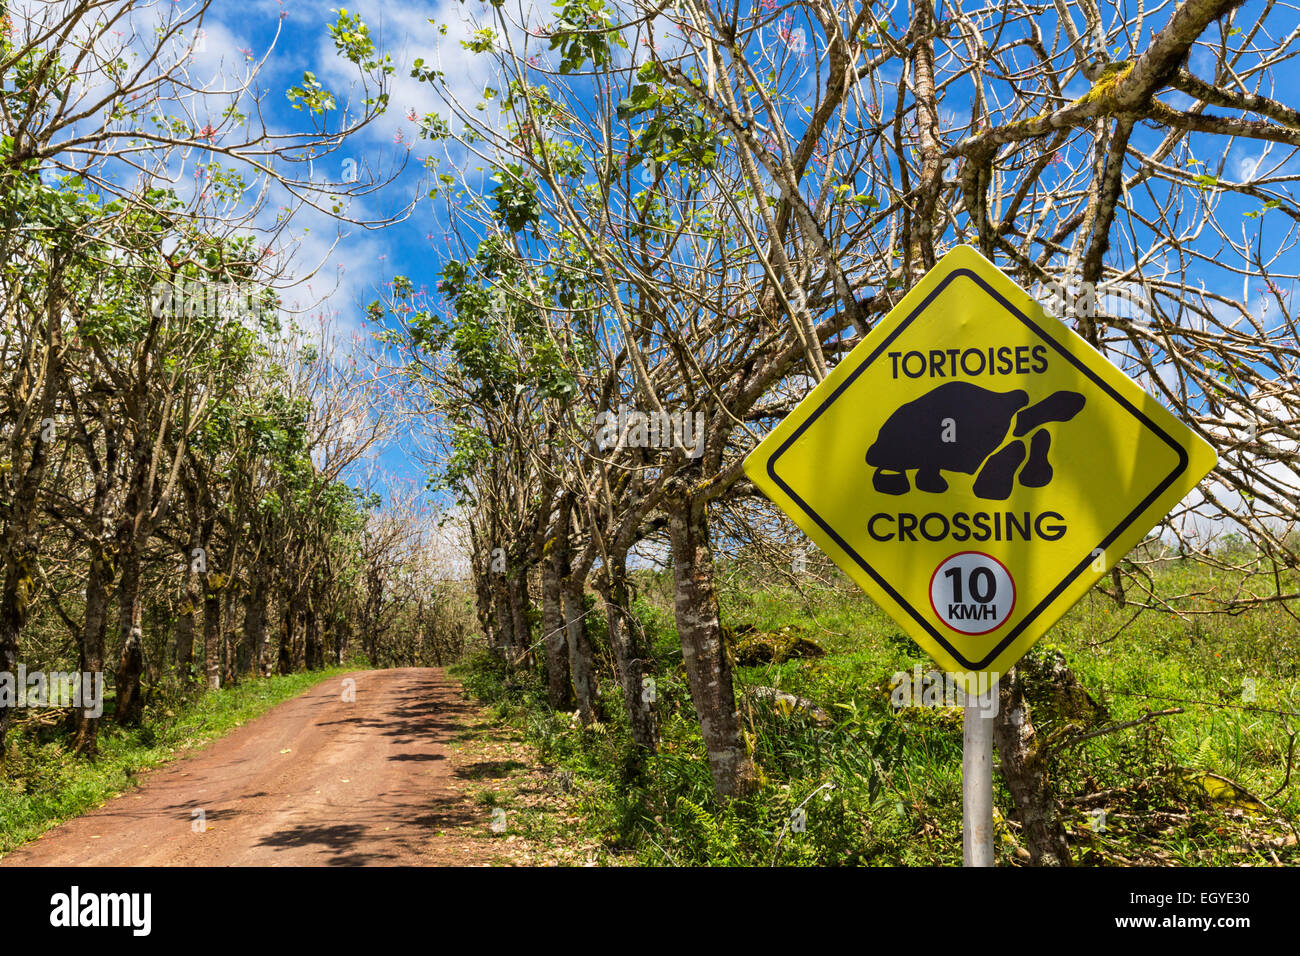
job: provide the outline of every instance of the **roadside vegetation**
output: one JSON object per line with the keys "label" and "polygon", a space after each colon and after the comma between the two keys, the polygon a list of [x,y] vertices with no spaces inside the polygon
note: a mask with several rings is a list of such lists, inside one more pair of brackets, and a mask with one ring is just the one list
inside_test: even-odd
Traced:
{"label": "roadside vegetation", "polygon": [[[574,714],[550,711],[543,682],[533,671],[508,674],[497,657],[482,651],[456,668],[469,690],[524,733],[535,752],[567,786],[585,837],[599,845],[607,863],[743,865],[960,865],[962,713],[959,707],[890,707],[892,677],[933,667],[915,645],[847,581],[826,571],[827,585],[794,589],[786,581],[757,579],[738,563],[722,567],[721,604],[746,742],[758,769],[759,785],[749,798],[717,800],[686,686],[663,573],[636,571],[633,615],[654,649],[662,724],[659,752],[639,760],[607,669],[601,679],[602,719],[584,728]],[[1172,599],[1172,611],[1142,610],[1097,590],[1076,607],[1021,665],[1075,865],[1299,865],[1300,769],[1293,765],[1300,722],[1300,628],[1292,605],[1274,604],[1230,616],[1216,605],[1239,581],[1189,560],[1172,559],[1153,567],[1156,594]],[[998,863],[1021,864],[1027,859],[1007,791],[994,773]],[[593,635],[598,660],[605,656],[599,629]],[[535,814],[535,827],[554,828],[545,814]],[[754,663],[776,649],[776,661]]]}

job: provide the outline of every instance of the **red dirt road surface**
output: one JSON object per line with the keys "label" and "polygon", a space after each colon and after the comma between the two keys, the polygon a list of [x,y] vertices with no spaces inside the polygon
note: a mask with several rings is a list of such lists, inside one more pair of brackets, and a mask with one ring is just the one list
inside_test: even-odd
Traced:
{"label": "red dirt road surface", "polygon": [[[142,776],[140,787],[56,828],[3,858],[2,865],[134,865],[163,866],[408,865],[485,862],[481,839],[472,835],[486,824],[486,811],[473,805],[463,791],[466,776],[455,771],[451,742],[478,714],[439,669],[411,668],[355,672],[355,703],[344,702],[342,679],[331,679],[267,712],[196,753]],[[206,829],[196,833],[197,810],[203,810]]]}

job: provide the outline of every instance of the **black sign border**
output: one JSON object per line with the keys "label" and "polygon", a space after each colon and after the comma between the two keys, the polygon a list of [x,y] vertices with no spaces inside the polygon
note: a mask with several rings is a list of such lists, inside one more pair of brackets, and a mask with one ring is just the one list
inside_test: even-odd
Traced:
{"label": "black sign border", "polygon": [[[1065,348],[1062,344],[1009,302],[976,272],[964,267],[950,272],[882,342],[870,356],[849,374],[803,423],[781,444],[768,460],[766,468],[769,477],[851,557],[900,606],[963,667],[973,670],[983,670],[1005,650],[1091,563],[1096,552],[1103,551],[1153,504],[1188,468],[1189,456],[1187,450]],[[775,469],[780,458],[817,419],[952,282],[963,277],[971,279],[991,297],[1168,445],[1178,455],[1178,463],[1174,470],[1123,519],[1040,603],[981,660],[972,662],[964,656],[851,547],[833,528],[778,476]]]}

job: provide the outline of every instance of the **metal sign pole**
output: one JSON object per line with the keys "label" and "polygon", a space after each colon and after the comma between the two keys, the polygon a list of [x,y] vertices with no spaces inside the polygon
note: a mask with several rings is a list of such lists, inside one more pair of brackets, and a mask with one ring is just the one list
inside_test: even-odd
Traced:
{"label": "metal sign pole", "polygon": [[[992,804],[992,755],[994,718],[989,716],[981,695],[968,694],[965,699],[963,728],[963,864],[968,867],[990,867],[994,865]],[[989,693],[997,694],[996,685]]]}

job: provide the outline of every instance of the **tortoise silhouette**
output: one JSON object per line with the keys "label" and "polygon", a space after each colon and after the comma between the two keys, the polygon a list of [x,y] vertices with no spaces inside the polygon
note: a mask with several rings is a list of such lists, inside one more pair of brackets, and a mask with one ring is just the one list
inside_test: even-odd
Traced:
{"label": "tortoise silhouette", "polygon": [[[1041,488],[1050,483],[1053,473],[1048,458],[1052,436],[1041,426],[1049,422],[1067,422],[1084,407],[1085,397],[1078,392],[1059,390],[1031,407],[1026,390],[998,392],[957,380],[939,386],[892,412],[865,455],[867,464],[874,466],[873,487],[882,494],[901,495],[912,489],[906,472],[916,471],[915,487],[928,493],[943,493],[948,487],[943,471],[976,475],[972,490],[978,498],[1003,501],[1011,494],[1018,472],[1021,485]],[[1028,450],[1019,439],[1033,431]],[[1004,444],[1010,428],[1015,439]]]}

